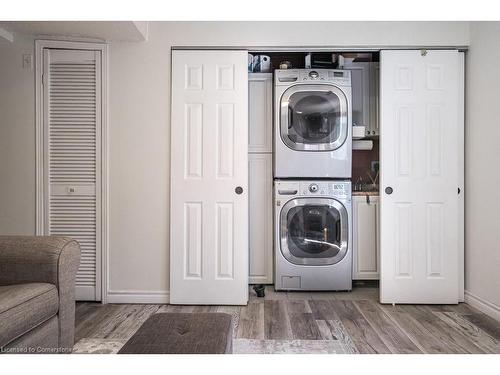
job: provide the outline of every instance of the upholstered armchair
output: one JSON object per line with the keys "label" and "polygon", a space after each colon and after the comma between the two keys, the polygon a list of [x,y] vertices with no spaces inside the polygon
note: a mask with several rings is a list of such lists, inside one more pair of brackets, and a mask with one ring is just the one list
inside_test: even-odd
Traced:
{"label": "upholstered armchair", "polygon": [[69,238],[49,236],[0,236],[0,348],[3,353],[32,353],[71,352],[74,344],[75,314],[75,280],[80,261],[80,246],[76,241]]}

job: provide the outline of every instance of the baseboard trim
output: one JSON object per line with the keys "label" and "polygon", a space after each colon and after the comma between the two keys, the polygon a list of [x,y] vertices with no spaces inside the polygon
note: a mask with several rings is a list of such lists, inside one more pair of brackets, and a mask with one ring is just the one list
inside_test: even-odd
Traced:
{"label": "baseboard trim", "polygon": [[484,299],[466,290],[465,293],[465,302],[473,307],[477,309],[496,320],[500,322],[500,306],[499,306]]}
{"label": "baseboard trim", "polygon": [[107,294],[107,303],[118,303],[141,304],[165,304],[169,303],[169,291],[152,291],[120,290],[109,290]]}

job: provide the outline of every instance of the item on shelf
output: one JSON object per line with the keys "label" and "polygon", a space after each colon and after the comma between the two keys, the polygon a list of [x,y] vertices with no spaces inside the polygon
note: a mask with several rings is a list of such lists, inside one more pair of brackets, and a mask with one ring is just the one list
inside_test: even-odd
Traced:
{"label": "item on shelf", "polygon": [[372,150],[373,148],[373,141],[371,140],[353,140],[352,145],[352,149],[355,150]]}
{"label": "item on shelf", "polygon": [[271,60],[269,56],[265,55],[255,55],[253,61],[253,71],[255,72],[259,72],[264,73],[271,72]]}
{"label": "item on shelf", "polygon": [[254,56],[252,54],[248,54],[248,72],[253,72],[254,70]]}
{"label": "item on shelf", "polygon": [[343,69],[343,68],[345,64],[345,59],[343,55],[339,55],[338,58],[338,65],[337,63],[338,69]]}
{"label": "item on shelf", "polygon": [[353,125],[352,130],[353,130],[352,134],[352,138],[355,139],[361,139],[365,137],[366,128],[365,126],[361,126]]}
{"label": "item on shelf", "polygon": [[355,184],[354,185],[354,191],[362,191],[363,189],[363,179],[360,175],[356,180]]}
{"label": "item on shelf", "polygon": [[282,61],[281,63],[280,61],[279,69],[292,69],[292,63],[289,61]]}
{"label": "item on shelf", "polygon": [[368,188],[371,190],[378,190],[378,183],[377,183],[379,175],[379,171],[377,171],[374,178],[373,176],[372,178],[372,174],[369,172],[367,172],[367,174],[371,182],[371,184],[368,184]]}
{"label": "item on shelf", "polygon": [[342,57],[344,61],[344,64],[349,64],[353,62],[371,62],[373,61],[373,57],[371,53],[342,53]]}
{"label": "item on shelf", "polygon": [[337,68],[337,54],[333,53],[308,53],[305,58],[305,68],[309,69],[314,68],[333,69]]}

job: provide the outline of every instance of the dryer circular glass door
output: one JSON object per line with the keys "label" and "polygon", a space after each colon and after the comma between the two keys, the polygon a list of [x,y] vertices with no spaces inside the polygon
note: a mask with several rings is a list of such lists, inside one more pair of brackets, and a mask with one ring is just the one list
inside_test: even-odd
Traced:
{"label": "dryer circular glass door", "polygon": [[296,85],[289,88],[282,94],[280,105],[280,132],[282,141],[291,149],[301,151],[333,151],[342,146],[348,135],[348,121],[347,100],[345,94],[336,86],[324,84],[320,85]]}
{"label": "dryer circular glass door", "polygon": [[297,265],[331,265],[337,263],[343,259],[347,252],[348,244],[348,224],[347,209],[338,201],[331,198],[296,198],[287,202],[283,207],[280,214],[280,236],[281,252],[288,261]]}

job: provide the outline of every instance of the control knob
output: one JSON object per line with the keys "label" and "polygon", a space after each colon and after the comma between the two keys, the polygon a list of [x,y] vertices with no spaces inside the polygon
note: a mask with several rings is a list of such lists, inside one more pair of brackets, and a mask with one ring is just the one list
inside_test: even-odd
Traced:
{"label": "control knob", "polygon": [[314,184],[310,184],[309,189],[309,190],[311,193],[315,193],[317,192],[319,188],[317,184],[313,183]]}
{"label": "control knob", "polygon": [[318,72],[314,71],[310,71],[309,73],[309,77],[312,79],[317,79],[319,76]]}

